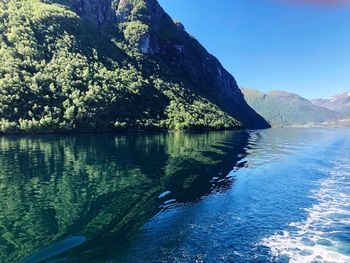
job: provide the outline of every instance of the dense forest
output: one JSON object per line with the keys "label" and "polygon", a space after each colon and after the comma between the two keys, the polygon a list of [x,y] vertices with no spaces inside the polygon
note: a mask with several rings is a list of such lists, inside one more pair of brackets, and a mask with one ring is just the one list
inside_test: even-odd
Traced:
{"label": "dense forest", "polygon": [[[215,87],[213,83],[214,74],[209,72],[203,74],[203,70],[195,64],[204,63],[194,61],[207,52],[182,29],[181,24],[174,23],[166,14],[158,24],[156,33],[151,22],[144,18],[151,12],[143,0],[128,1],[131,8],[125,21],[103,21],[95,25],[92,19],[85,19],[72,9],[73,1],[64,1],[16,0],[0,1],[0,132],[40,132],[151,129],[170,129],[174,130],[193,129],[223,129],[248,127],[244,121],[257,122],[257,126],[267,127],[266,123],[246,105],[239,108]],[[165,43],[181,40],[182,46],[177,46],[169,51],[159,50],[157,56],[145,50],[142,44],[148,34],[156,34],[161,49],[165,49]],[[197,50],[198,56],[190,60],[184,60],[185,64],[176,62],[181,54],[181,48]],[[238,92],[238,106],[243,101]],[[250,113],[246,116],[241,113],[245,111]]]}

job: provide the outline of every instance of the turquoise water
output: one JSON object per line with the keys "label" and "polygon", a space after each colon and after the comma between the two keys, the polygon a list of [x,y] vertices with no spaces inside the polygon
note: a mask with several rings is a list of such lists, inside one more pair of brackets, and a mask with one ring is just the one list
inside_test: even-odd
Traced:
{"label": "turquoise water", "polygon": [[199,134],[152,134],[15,137],[0,137],[0,262],[243,262],[350,262],[350,129],[272,129],[263,131],[214,132]]}

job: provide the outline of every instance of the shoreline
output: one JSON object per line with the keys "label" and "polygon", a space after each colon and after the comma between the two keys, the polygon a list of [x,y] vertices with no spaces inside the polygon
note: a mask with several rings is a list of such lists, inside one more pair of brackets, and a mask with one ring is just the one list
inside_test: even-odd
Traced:
{"label": "shoreline", "polygon": [[227,131],[253,131],[273,129],[349,129],[350,127],[328,126],[305,126],[302,125],[298,126],[272,126],[269,128],[259,128],[255,129],[251,128],[237,129],[201,129],[179,130],[169,130],[165,129],[143,130],[142,129],[138,130],[106,130],[96,131],[92,130],[78,131],[52,131],[30,132],[0,132],[0,138],[7,136],[11,137],[22,136],[55,136],[55,135],[60,136],[85,135],[113,134],[118,135],[141,134],[164,134],[181,133],[185,134],[192,133],[220,132]]}
{"label": "shoreline", "polygon": [[[0,132],[0,137],[9,136],[42,136],[57,135],[61,136],[68,135],[85,135],[92,134],[90,135],[105,134],[115,134],[119,135],[128,134],[143,134],[166,133],[197,133],[208,132],[231,131],[239,131],[260,130],[264,130],[263,128],[259,129],[253,129],[249,128],[239,129],[229,128],[231,129],[200,129],[178,130],[158,129],[150,130],[146,130],[148,129],[142,130],[143,129],[137,130],[132,129],[128,130],[104,130],[96,131],[92,130],[78,131],[51,131],[29,132],[24,131],[14,132]],[[270,129],[269,127],[264,129]]]}

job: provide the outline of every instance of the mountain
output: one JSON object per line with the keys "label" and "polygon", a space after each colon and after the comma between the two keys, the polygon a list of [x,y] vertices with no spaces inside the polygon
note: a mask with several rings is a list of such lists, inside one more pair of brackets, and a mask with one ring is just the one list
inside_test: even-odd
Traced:
{"label": "mountain", "polygon": [[340,94],[327,99],[319,99],[311,100],[311,102],[315,105],[326,108],[336,111],[350,114],[350,92],[345,92],[347,93]]}
{"label": "mountain", "polygon": [[266,94],[253,89],[243,88],[242,91],[249,105],[265,118],[272,126],[282,127],[289,126],[337,126],[339,121],[347,117],[343,114],[324,108],[313,105],[310,101],[294,94],[283,91],[273,91]]}
{"label": "mountain", "polygon": [[252,109],[248,106],[233,76],[227,72],[216,58],[208,53],[200,43],[186,32],[183,25],[172,20],[155,0],[9,0],[0,2],[0,131],[7,132],[28,131],[32,132],[63,131],[90,131],[144,129],[169,129],[173,130],[192,129],[218,129],[263,128],[269,127],[268,123]]}

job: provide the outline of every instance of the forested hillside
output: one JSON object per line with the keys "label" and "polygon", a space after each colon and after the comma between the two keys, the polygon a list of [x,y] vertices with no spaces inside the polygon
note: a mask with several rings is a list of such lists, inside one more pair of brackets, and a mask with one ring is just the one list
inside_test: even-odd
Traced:
{"label": "forested hillside", "polygon": [[200,129],[265,128],[269,125],[247,105],[233,78],[198,42],[185,32],[183,26],[172,21],[155,0],[125,0],[115,1],[109,0],[99,1],[95,0],[77,1],[8,0],[0,2],[0,131],[5,132],[91,131],[137,129]]}

